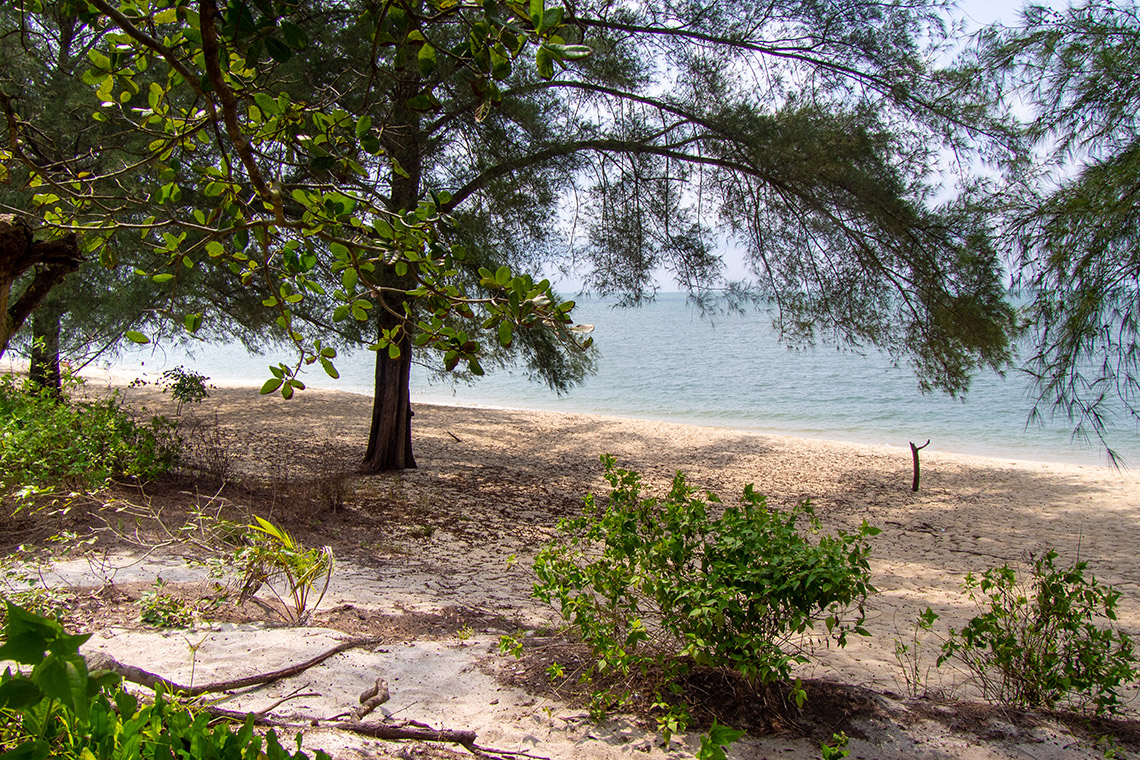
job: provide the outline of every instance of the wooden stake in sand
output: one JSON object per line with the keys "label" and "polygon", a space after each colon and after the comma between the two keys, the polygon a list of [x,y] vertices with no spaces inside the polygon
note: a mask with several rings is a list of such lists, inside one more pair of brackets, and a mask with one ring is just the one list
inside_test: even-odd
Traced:
{"label": "wooden stake in sand", "polygon": [[910,446],[912,452],[913,466],[913,471],[912,492],[918,492],[920,484],[920,472],[919,451],[929,445],[931,442],[929,438],[926,443],[921,446],[917,446],[911,441]]}

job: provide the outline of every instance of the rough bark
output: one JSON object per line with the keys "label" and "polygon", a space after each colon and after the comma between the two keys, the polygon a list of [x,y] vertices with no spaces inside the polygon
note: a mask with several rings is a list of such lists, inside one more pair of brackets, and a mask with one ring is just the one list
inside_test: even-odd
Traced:
{"label": "rough bark", "polygon": [[[48,241],[34,241],[31,228],[26,221],[13,215],[0,215],[0,357],[6,351],[13,335],[21,328],[33,311],[54,287],[60,283],[67,274],[76,270],[82,261],[75,235]],[[13,287],[19,278],[30,272],[31,281],[13,301]]]}
{"label": "rough bark", "polygon": [[[411,342],[406,335],[400,343],[400,358],[390,359],[387,350],[377,351],[373,413],[368,445],[361,470],[365,472],[376,472],[416,468],[411,439],[411,422],[412,412],[410,403]],[[381,327],[388,320],[381,319]]]}
{"label": "rough bark", "polygon": [[33,339],[29,372],[29,378],[41,387],[50,390],[59,398],[62,394],[62,389],[59,347],[63,309],[57,298],[49,295],[32,314],[32,335]]}
{"label": "rough bark", "polygon": [[[409,334],[405,329],[399,342],[400,354],[396,359],[390,358],[387,350],[377,351],[372,422],[366,452],[360,471],[369,473],[416,468],[411,437],[410,377],[412,357],[412,342]],[[393,93],[393,117],[390,125],[385,127],[382,138],[388,154],[398,161],[405,173],[392,172],[390,209],[394,212],[412,211],[418,206],[423,162],[423,137],[417,113],[406,106],[406,101],[420,90],[418,71],[413,64],[402,71]],[[391,299],[376,310],[379,330],[390,329],[403,323],[404,303]],[[413,282],[401,283],[393,281],[399,287],[415,287]]]}

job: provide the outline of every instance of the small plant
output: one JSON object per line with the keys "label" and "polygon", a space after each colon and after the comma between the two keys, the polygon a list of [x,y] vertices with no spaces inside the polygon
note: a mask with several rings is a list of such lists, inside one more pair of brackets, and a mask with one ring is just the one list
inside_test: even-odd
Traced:
{"label": "small plant", "polygon": [[924,692],[930,668],[929,666],[924,670],[922,666],[922,651],[927,635],[931,632],[933,623],[940,617],[928,607],[915,622],[911,629],[909,640],[895,639],[895,655],[903,674],[907,697],[916,698]]}
{"label": "small plant", "polygon": [[699,760],[727,760],[726,748],[743,736],[745,732],[720,725],[714,720],[709,731],[700,737],[700,747],[695,756]]}
{"label": "small plant", "polygon": [[844,732],[833,733],[830,742],[821,742],[820,746],[821,750],[821,760],[841,760],[849,756],[850,752],[847,748],[849,739]]}
{"label": "small plant", "polygon": [[164,392],[169,393],[172,399],[177,402],[175,415],[179,416],[185,403],[198,403],[209,397],[206,381],[210,378],[179,365],[162,373],[162,385]]}
{"label": "small plant", "polygon": [[154,588],[144,593],[138,604],[140,611],[140,619],[143,623],[160,628],[183,628],[190,627],[193,622],[193,611],[185,602],[164,592],[165,584],[160,577],[154,584]]}
{"label": "small plant", "polygon": [[682,704],[676,704],[661,700],[652,703],[652,709],[662,712],[654,718],[661,738],[667,748],[674,735],[685,732],[690,724],[691,718],[688,708]]}
{"label": "small plant", "polygon": [[[58,620],[70,610],[75,601],[74,595],[67,590],[47,585],[41,576],[27,567],[16,567],[4,566],[3,577],[0,581],[4,587],[0,592],[7,600],[35,615]],[[0,622],[2,622],[4,612],[0,609]]]}
{"label": "small plant", "polygon": [[456,631],[457,638],[461,641],[466,641],[470,639],[474,633],[474,631],[470,625],[464,625]]}
{"label": "small plant", "polygon": [[[604,506],[590,494],[583,517],[559,523],[560,538],[540,552],[535,563],[535,595],[544,602],[557,603],[561,612],[592,649],[595,662],[587,675],[626,675],[632,672],[661,674],[661,683],[669,682],[697,665],[732,669],[750,681],[765,683],[789,678],[793,664],[808,661],[800,642],[818,624],[837,645],[845,645],[849,633],[864,635],[862,603],[874,590],[869,581],[868,538],[880,531],[865,524],[855,533],[808,538],[819,533],[819,523],[807,503],[787,513],[769,510],[763,497],[747,486],[739,506],[726,506],[718,518],[709,513],[722,507],[714,493],[700,499],[679,472],[664,499],[640,498],[640,476],[615,467],[612,457],[602,457],[612,490]],[[802,520],[808,524],[804,533],[797,524]]]}
{"label": "small plant", "polygon": [[958,631],[951,630],[937,663],[954,660],[966,666],[977,678],[985,697],[1003,704],[1026,708],[1052,708],[1060,704],[1076,709],[1094,708],[1097,713],[1118,711],[1120,704],[1119,688],[1136,678],[1136,658],[1130,636],[1100,623],[1115,620],[1119,593],[1084,574],[1088,564],[1080,561],[1065,569],[1055,568],[1056,551],[1050,551],[1034,560],[1029,578],[1024,578],[1007,565],[985,571],[980,578],[968,574],[963,588],[982,611]]}
{"label": "small plant", "polygon": [[[307,550],[286,532],[262,518],[254,516],[256,524],[247,526],[251,532],[250,545],[238,550],[236,558],[242,572],[240,603],[252,596],[264,584],[284,606],[286,621],[302,626],[307,621],[323,599],[329,585],[334,567],[334,557],[330,547]],[[315,603],[310,604],[312,592],[323,579],[323,584]]]}
{"label": "small plant", "polygon": [[520,640],[514,636],[504,634],[500,636],[498,647],[500,653],[512,656],[516,658],[521,658],[523,654],[523,646]]}
{"label": "small plant", "polygon": [[411,525],[408,531],[409,538],[426,539],[431,538],[435,531],[435,527],[421,524]]}
{"label": "small plant", "polygon": [[1110,734],[1098,736],[1093,746],[1102,751],[1102,757],[1106,760],[1122,760],[1125,756],[1115,740],[1115,737]]}

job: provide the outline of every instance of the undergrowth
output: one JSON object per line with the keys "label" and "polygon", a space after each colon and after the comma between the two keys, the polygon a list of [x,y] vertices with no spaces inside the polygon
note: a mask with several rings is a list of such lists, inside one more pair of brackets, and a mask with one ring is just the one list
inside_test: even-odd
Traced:
{"label": "undergrowth", "polygon": [[122,406],[121,397],[117,392],[104,399],[84,400],[69,398],[83,381],[72,377],[64,379],[65,394],[62,399],[28,381],[0,375],[0,495],[15,512],[25,508],[38,498],[62,491],[97,491],[114,478],[125,478],[137,481],[149,480],[168,470],[175,458],[166,434],[170,425],[161,418],[155,418],[149,423],[140,423]]}

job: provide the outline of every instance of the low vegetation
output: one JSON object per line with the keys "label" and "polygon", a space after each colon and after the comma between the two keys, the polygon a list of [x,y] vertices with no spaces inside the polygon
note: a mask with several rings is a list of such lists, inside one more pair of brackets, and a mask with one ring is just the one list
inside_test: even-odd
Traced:
{"label": "low vegetation", "polygon": [[146,423],[138,422],[123,406],[119,394],[115,393],[106,398],[90,400],[77,398],[81,380],[66,378],[63,398],[28,381],[5,375],[0,378],[0,494],[15,511],[25,507],[39,497],[63,491],[92,491],[100,489],[114,478],[125,478],[135,482],[149,480],[170,469],[176,454],[166,442],[169,424],[160,417]]}
{"label": "low vegetation", "polygon": [[[201,758],[259,758],[263,760],[309,760],[299,748],[294,753],[282,746],[273,730],[263,736],[254,732],[252,715],[235,733],[227,723],[213,724],[214,717],[157,689],[144,701],[123,690],[118,675],[105,671],[90,671],[79,649],[90,635],[68,635],[58,622],[32,614],[8,602],[0,659],[18,663],[16,671],[10,668],[0,675],[0,747],[7,757],[35,760],[51,757],[66,760],[132,760],[136,758],[188,757]],[[327,760],[327,754],[318,751],[315,760]]]}
{"label": "low vegetation", "polygon": [[1027,576],[1006,565],[986,570],[981,576],[967,575],[963,588],[981,611],[960,630],[950,630],[948,639],[942,644],[938,665],[953,661],[965,666],[974,676],[985,697],[1005,706],[1033,709],[1063,707],[1100,713],[1118,711],[1121,706],[1121,688],[1137,678],[1136,657],[1131,637],[1111,626],[1120,594],[1112,588],[1101,585],[1087,570],[1087,562],[1077,562],[1066,568],[1056,568],[1057,552],[1049,551],[1035,559]]}
{"label": "low vegetation", "polygon": [[[536,558],[536,597],[557,605],[563,617],[591,649],[594,662],[586,676],[654,674],[658,705],[664,715],[657,721],[666,738],[688,726],[686,706],[675,702],[674,680],[698,666],[730,669],[754,684],[789,679],[794,665],[808,661],[802,641],[815,633],[842,647],[851,633],[865,635],[863,603],[874,590],[870,582],[868,539],[880,531],[866,524],[853,534],[821,535],[819,523],[807,503],[785,513],[769,509],[763,496],[746,487],[739,505],[722,506],[716,495],[698,496],[679,472],[664,498],[642,498],[639,474],[616,467],[613,458],[602,457],[611,491],[604,503],[589,495],[583,516],[560,523],[560,536]],[[806,693],[797,687],[794,698],[801,703]]]}

